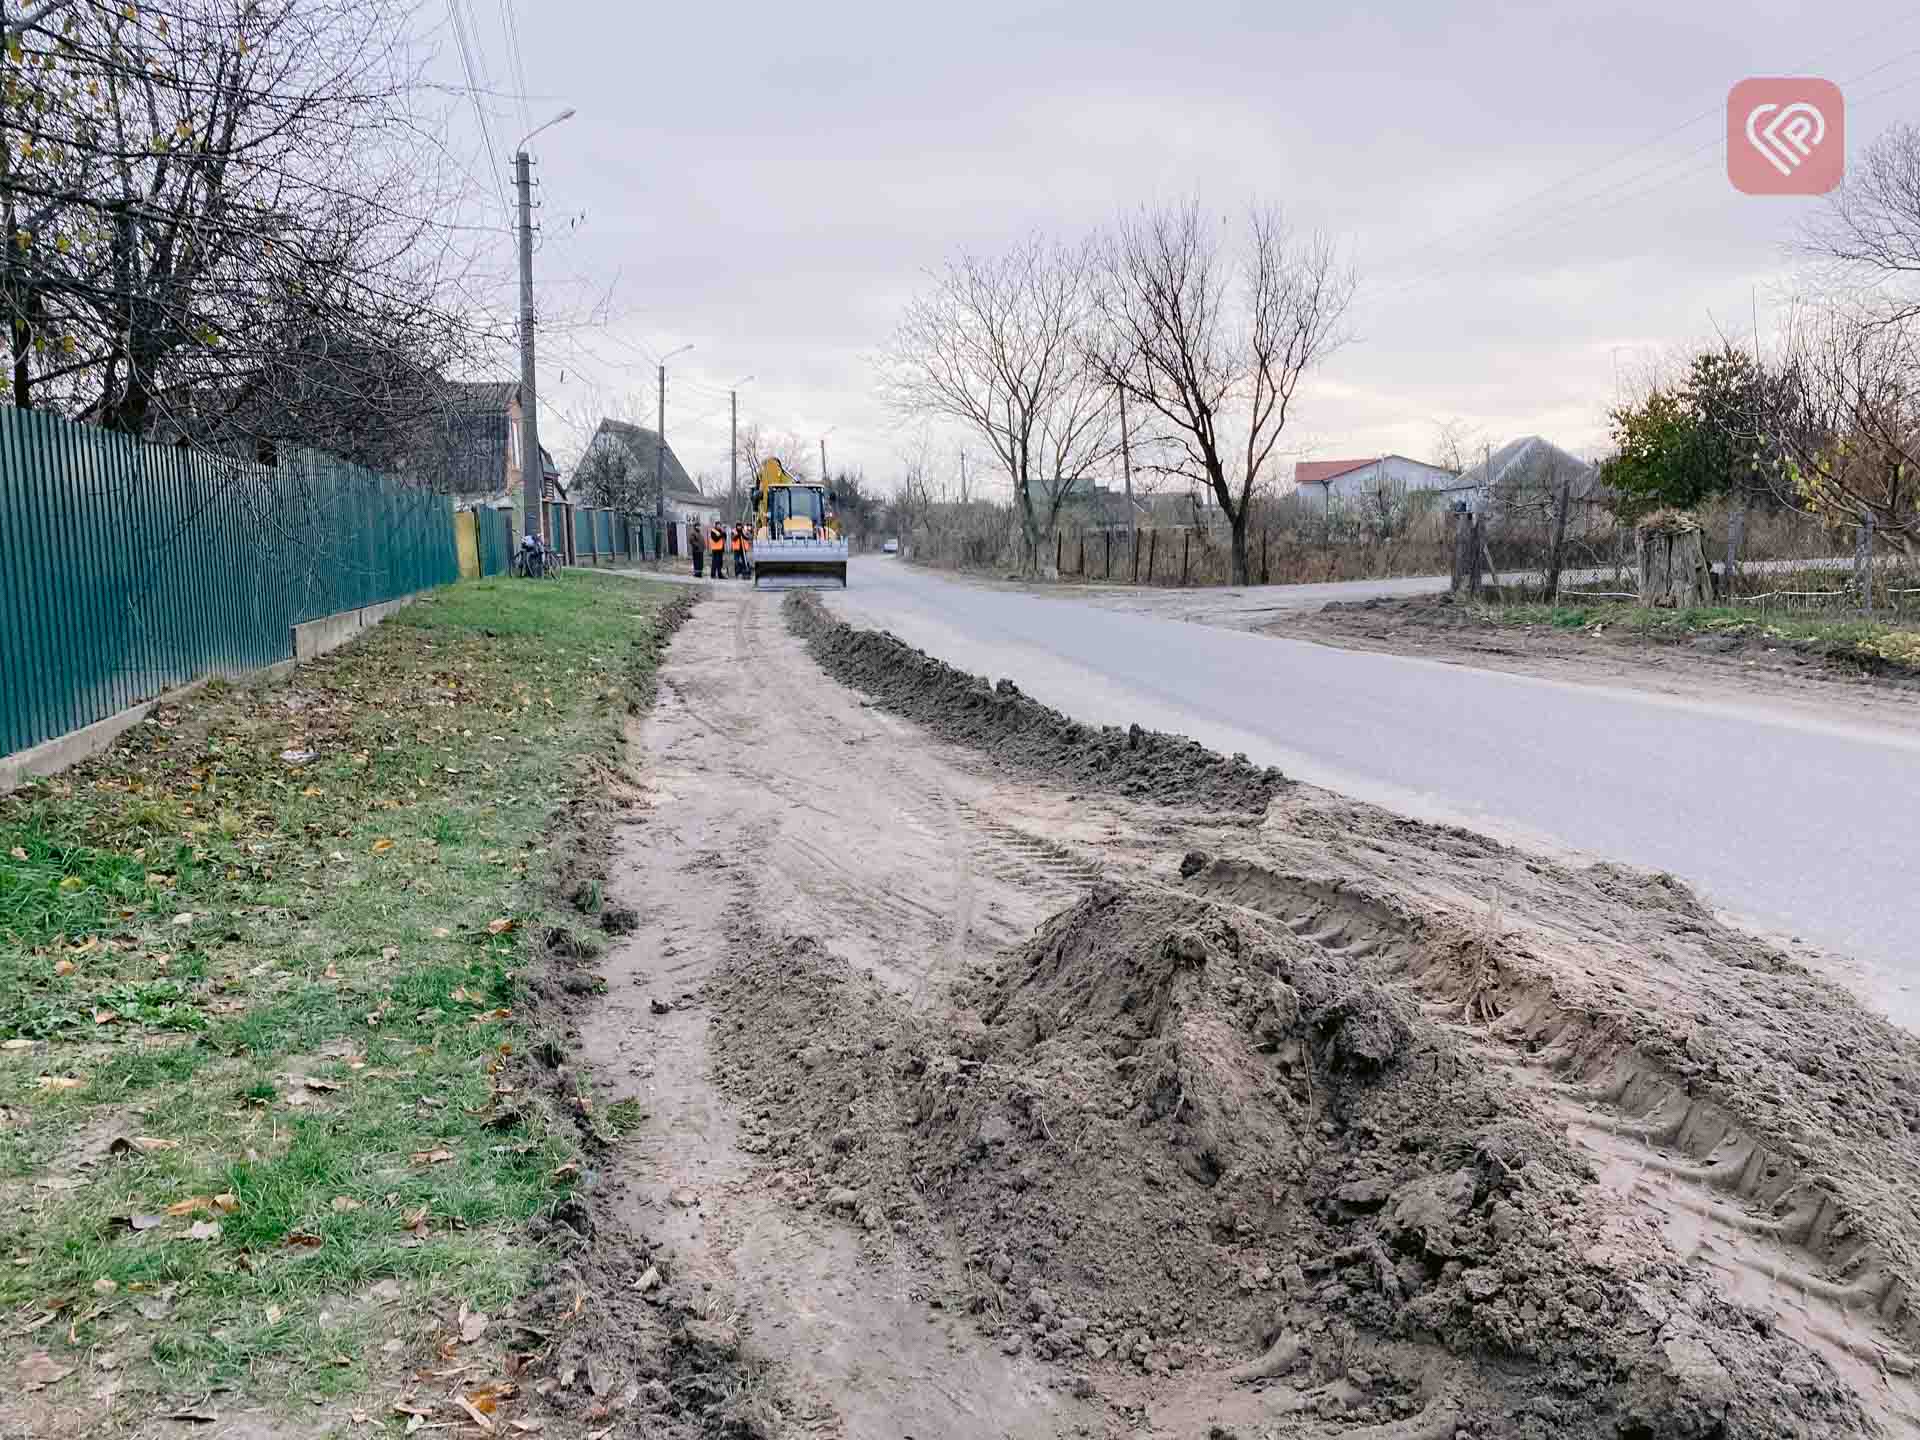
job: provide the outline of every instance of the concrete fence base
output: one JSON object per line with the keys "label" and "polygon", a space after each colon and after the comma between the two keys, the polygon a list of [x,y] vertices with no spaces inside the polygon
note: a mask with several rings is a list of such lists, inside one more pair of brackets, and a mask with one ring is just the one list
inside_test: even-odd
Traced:
{"label": "concrete fence base", "polygon": [[293,659],[255,670],[208,675],[69,733],[0,758],[0,794],[10,791],[34,778],[55,774],[105,752],[121,735],[147,718],[157,707],[182,701],[216,677],[244,684],[269,684],[288,677],[296,667],[345,644],[416,598],[408,596],[389,602],[330,615],[292,627]]}

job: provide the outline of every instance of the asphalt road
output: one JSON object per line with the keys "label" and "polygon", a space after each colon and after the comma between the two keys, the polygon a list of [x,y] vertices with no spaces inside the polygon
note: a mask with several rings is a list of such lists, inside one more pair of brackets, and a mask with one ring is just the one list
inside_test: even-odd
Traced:
{"label": "asphalt road", "polygon": [[887,557],[855,560],[848,590],[824,593],[831,607],[849,621],[885,628],[950,663],[999,678],[1088,723],[1145,723],[1280,767],[1290,775],[1421,818],[1463,825],[1537,849],[1627,862],[1679,875],[1734,919],[1850,958],[1841,976],[1900,1023],[1920,1029],[1920,734],[1739,702],[1713,703],[1510,675],[1410,658],[1329,648],[1083,602],[951,581]]}

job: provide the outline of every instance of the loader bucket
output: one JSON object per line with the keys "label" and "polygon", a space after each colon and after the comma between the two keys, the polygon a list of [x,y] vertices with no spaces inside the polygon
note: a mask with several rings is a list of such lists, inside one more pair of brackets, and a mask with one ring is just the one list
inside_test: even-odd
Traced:
{"label": "loader bucket", "polygon": [[762,540],[756,542],[753,555],[753,582],[755,588],[768,590],[845,588],[847,581],[847,546],[845,540]]}

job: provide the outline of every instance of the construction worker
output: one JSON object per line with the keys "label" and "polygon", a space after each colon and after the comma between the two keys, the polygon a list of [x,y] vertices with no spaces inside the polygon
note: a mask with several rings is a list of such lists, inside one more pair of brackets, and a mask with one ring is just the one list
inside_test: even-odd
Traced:
{"label": "construction worker", "polygon": [[703,578],[703,550],[698,533],[691,523],[685,527],[687,536],[688,548],[691,553],[694,578]]}
{"label": "construction worker", "polygon": [[746,531],[744,525],[736,523],[731,534],[735,578],[746,578],[748,574]]}
{"label": "construction worker", "polygon": [[725,577],[724,566],[726,543],[726,530],[716,519],[710,526],[708,533],[710,570],[712,578],[717,580]]}

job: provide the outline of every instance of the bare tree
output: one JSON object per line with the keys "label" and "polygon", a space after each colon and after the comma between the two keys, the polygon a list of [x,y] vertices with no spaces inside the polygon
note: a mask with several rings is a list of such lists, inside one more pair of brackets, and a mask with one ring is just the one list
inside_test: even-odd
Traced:
{"label": "bare tree", "polygon": [[1102,244],[1103,367],[1109,385],[1123,389],[1159,422],[1172,449],[1157,467],[1197,483],[1211,493],[1228,521],[1232,537],[1232,584],[1249,584],[1247,524],[1256,489],[1263,484],[1301,379],[1344,341],[1343,323],[1354,292],[1354,276],[1325,237],[1294,238],[1276,210],[1254,210],[1247,218],[1241,244],[1230,252],[1218,238],[1221,226],[1195,202],[1180,207],[1145,211],[1120,223]]}
{"label": "bare tree", "polygon": [[1803,233],[1801,249],[1814,259],[1828,262],[1834,279],[1861,292],[1863,302],[1876,306],[1889,321],[1920,316],[1920,125],[1900,124],[1879,135],[1852,166],[1845,184],[1835,192],[1824,212],[1810,222]]}
{"label": "bare tree", "polygon": [[1085,331],[1096,315],[1095,278],[1090,251],[1032,236],[997,257],[960,254],[933,278],[932,289],[910,302],[883,360],[885,393],[896,412],[915,421],[953,421],[984,441],[1010,478],[1021,529],[1023,565],[1029,574],[1052,571],[1052,540],[1063,508],[1113,447],[1113,392],[1087,362]]}
{"label": "bare tree", "polygon": [[1483,430],[1460,417],[1454,417],[1445,421],[1436,421],[1430,462],[1459,476],[1479,460],[1483,442]]}
{"label": "bare tree", "polygon": [[1909,555],[1920,551],[1920,310],[1890,315],[1883,309],[1836,304],[1794,319],[1783,344],[1782,381],[1767,390],[1773,404],[1767,428],[1787,462],[1780,470],[1784,502],[1826,517],[1870,524],[1880,541]]}
{"label": "bare tree", "polygon": [[383,466],[444,425],[454,400],[438,375],[469,356],[483,335],[460,291],[470,260],[457,225],[461,181],[422,158],[441,152],[407,43],[405,0],[77,0],[10,26],[0,97],[0,196],[9,242],[0,280],[11,403],[49,406],[121,431],[219,443],[253,437],[265,450],[290,439]]}

